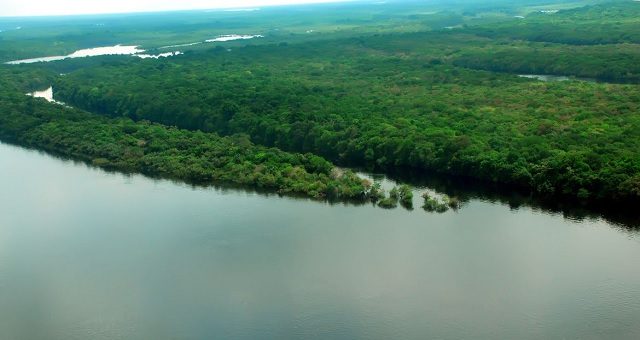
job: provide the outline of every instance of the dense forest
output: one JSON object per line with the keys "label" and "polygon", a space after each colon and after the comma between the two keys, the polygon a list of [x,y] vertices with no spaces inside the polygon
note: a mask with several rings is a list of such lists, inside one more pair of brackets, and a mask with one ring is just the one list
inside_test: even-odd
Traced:
{"label": "dense forest", "polygon": [[[235,135],[222,138],[214,133],[192,132],[146,122],[134,122],[127,118],[111,119],[98,116],[79,110],[24,96],[3,79],[7,79],[7,73],[0,73],[0,101],[2,108],[0,119],[0,140],[12,142],[53,152],[64,156],[86,161],[101,168],[130,172],[138,172],[153,176],[173,178],[196,184],[232,184],[274,190],[282,194],[301,195],[316,198],[364,201],[367,197],[370,184],[349,172],[338,172],[333,165],[320,157],[310,154],[292,154],[275,149],[252,145],[245,135]],[[33,74],[33,79],[41,78],[42,74]],[[22,83],[31,82],[24,78]]]}
{"label": "dense forest", "polygon": [[[274,33],[261,41],[197,46],[176,57],[144,60],[122,56],[3,67],[3,79],[16,90],[3,90],[0,136],[11,141],[73,155],[105,167],[197,181],[227,181],[316,197],[367,198],[369,186],[351,175],[337,176],[331,163],[387,172],[440,173],[520,188],[547,199],[628,205],[640,204],[640,68],[636,32],[640,32],[640,4],[620,1],[551,11],[536,9],[520,15],[511,7],[500,8],[501,14],[481,15],[479,5],[472,11],[442,11],[436,16],[394,13],[373,28],[371,12],[348,22],[347,27],[320,36]],[[65,109],[25,97],[22,93],[53,83],[56,98],[78,109]],[[552,74],[572,77],[571,81],[551,82],[522,78],[517,74]],[[407,24],[404,29],[389,29],[397,21]],[[610,83],[587,81],[580,78],[591,78]],[[302,26],[292,21],[289,28]],[[20,77],[32,71],[38,75]]]}
{"label": "dense forest", "polygon": [[56,83],[58,98],[81,108],[111,116],[125,116],[137,120],[148,120],[192,130],[213,131],[223,134],[247,133],[253,142],[292,151],[317,153],[340,164],[390,170],[399,167],[437,171],[530,188],[541,194],[600,199],[637,199],[640,164],[638,160],[640,121],[637,115],[640,99],[636,86],[599,84],[585,82],[545,83],[461,68],[422,58],[400,57],[380,51],[360,53],[369,47],[355,47],[349,44],[247,47],[234,53],[218,50],[193,54],[161,62],[123,62],[85,69],[60,78]]}
{"label": "dense forest", "polygon": [[543,10],[529,14],[520,20],[482,25],[470,29],[475,34],[492,38],[504,38],[545,42],[553,42],[574,45],[591,45],[629,43],[640,44],[640,32],[638,28],[640,21],[638,14],[640,3],[630,0],[628,1],[616,1],[559,11],[551,10]]}
{"label": "dense forest", "polygon": [[529,74],[567,75],[607,82],[622,83],[640,83],[640,50],[637,45],[629,44],[579,46],[542,43],[516,43],[504,46],[487,46],[480,48],[470,48],[459,54],[454,61],[455,65],[469,68],[512,73]]}

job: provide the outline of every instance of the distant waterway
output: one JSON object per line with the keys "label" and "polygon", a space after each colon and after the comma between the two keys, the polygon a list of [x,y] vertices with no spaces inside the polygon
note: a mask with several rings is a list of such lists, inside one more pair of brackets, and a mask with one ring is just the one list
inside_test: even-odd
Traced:
{"label": "distant waterway", "polygon": [[162,53],[157,55],[145,54],[141,54],[146,51],[137,47],[139,46],[132,46],[114,45],[116,46],[100,47],[79,50],[65,56],[52,56],[35,58],[10,61],[5,64],[14,65],[56,61],[74,58],[79,58],[109,55],[133,55],[144,59],[149,58],[154,58],[169,57],[183,54],[179,51]]}
{"label": "distant waterway", "polygon": [[593,78],[574,77],[562,76],[553,75],[535,74],[522,74],[518,77],[533,79],[547,82],[568,81],[573,80],[591,82],[596,82],[597,80]]}
{"label": "distant waterway", "polygon": [[[147,51],[138,47],[140,46],[128,45],[116,45],[114,46],[98,47],[78,50],[68,55],[60,56],[48,56],[10,61],[5,63],[10,65],[27,64],[57,61],[68,59],[99,56],[110,55],[129,55],[145,59],[156,59],[177,56],[183,54],[181,51],[176,51],[153,54],[143,53]],[[220,35],[214,38],[199,42],[172,45],[159,47],[159,49],[172,49],[180,47],[185,47],[197,45],[205,43],[222,42],[226,42],[238,40],[246,40],[258,38],[262,38],[265,36],[259,35],[228,34],[230,35]]]}
{"label": "distant waterway", "polygon": [[158,49],[163,49],[181,47],[185,47],[203,44],[205,43],[222,42],[226,42],[240,40],[247,40],[257,38],[264,38],[264,35],[255,35],[233,34],[227,35],[220,35],[214,38],[203,41],[193,42],[173,45],[163,46]]}
{"label": "distant waterway", "polygon": [[53,88],[51,85],[50,87],[41,91],[35,91],[31,93],[26,94],[35,98],[41,98],[46,100],[49,102],[67,106],[63,103],[55,100],[53,96]]}

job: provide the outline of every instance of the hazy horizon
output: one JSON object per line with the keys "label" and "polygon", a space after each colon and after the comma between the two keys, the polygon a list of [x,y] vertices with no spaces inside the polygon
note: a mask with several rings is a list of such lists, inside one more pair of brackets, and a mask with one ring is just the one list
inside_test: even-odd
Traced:
{"label": "hazy horizon", "polygon": [[96,0],[88,0],[80,2],[72,0],[5,0],[0,5],[0,17],[56,16],[73,15],[108,14],[144,12],[156,12],[180,10],[217,9],[247,9],[271,6],[301,4],[345,2],[354,0],[242,0],[232,3],[220,0],[187,0],[179,2],[163,0],[141,0],[137,1],[115,0],[107,2]]}

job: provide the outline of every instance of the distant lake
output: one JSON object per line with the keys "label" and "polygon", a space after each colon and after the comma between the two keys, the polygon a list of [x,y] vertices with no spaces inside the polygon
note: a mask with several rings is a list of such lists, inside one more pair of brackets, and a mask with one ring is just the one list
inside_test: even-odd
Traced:
{"label": "distant lake", "polygon": [[596,82],[597,80],[592,78],[574,77],[560,76],[554,75],[532,74],[523,74],[517,76],[524,78],[534,79],[547,82],[561,81],[565,81],[574,80],[592,82]]}
{"label": "distant lake", "polygon": [[143,59],[152,58],[159,59],[157,58],[174,56],[183,54],[179,51],[162,53],[157,55],[141,54],[146,51],[137,47],[139,46],[132,46],[114,45],[116,46],[99,47],[79,50],[69,55],[63,56],[52,56],[35,58],[10,61],[5,64],[14,65],[56,61],[74,58],[90,57],[108,55],[131,55],[139,57]]}
{"label": "distant lake", "polygon": [[257,38],[264,38],[264,35],[250,35],[232,34],[227,35],[220,35],[215,38],[209,39],[202,41],[186,43],[164,46],[158,48],[163,49],[181,47],[185,47],[203,44],[206,43],[222,42],[226,42],[240,40],[247,40]]}
{"label": "distant lake", "polygon": [[53,87],[51,86],[41,91],[35,91],[31,93],[27,94],[35,98],[42,98],[50,102],[56,102],[53,98]]}
{"label": "distant lake", "polygon": [[[145,50],[139,48],[139,46],[116,45],[114,46],[98,47],[86,49],[78,50],[69,55],[61,56],[49,56],[11,61],[4,63],[10,65],[27,64],[57,61],[74,58],[88,57],[110,55],[130,55],[145,59],[151,58],[155,59],[175,56],[183,54],[181,51],[175,51],[156,54],[144,54]],[[159,49],[165,49],[197,45],[205,43],[220,42],[226,42],[238,40],[246,40],[265,37],[261,35],[249,35],[231,34],[229,35],[220,35],[214,38],[199,42],[172,45],[159,47]]]}
{"label": "distant lake", "polygon": [[0,339],[272,339],[295,338],[342,339],[366,338],[381,339],[640,339],[640,283],[640,237],[636,230],[618,227],[599,219],[578,221],[524,207],[514,211],[505,205],[473,199],[457,212],[431,214],[420,210],[417,198],[415,211],[317,202],[231,189],[197,188],[171,182],[107,172],[26,149],[0,143]]}
{"label": "distant lake", "polygon": [[69,55],[63,56],[52,56],[18,60],[7,62],[7,64],[25,64],[41,62],[46,62],[62,60],[70,58],[75,58],[106,55],[128,55],[145,52],[144,50],[138,49],[137,46],[130,46],[114,45],[116,46],[100,47],[79,50]]}
{"label": "distant lake", "polygon": [[54,91],[52,86],[49,86],[49,87],[43,90],[39,91],[35,91],[31,93],[26,94],[35,98],[40,98],[44,99],[49,102],[69,107],[65,103],[58,101],[54,99]]}
{"label": "distant lake", "polygon": [[238,40],[245,40],[257,38],[261,38],[264,36],[260,35],[241,35],[233,34],[231,35],[221,35],[216,38],[207,40],[204,42],[222,42]]}

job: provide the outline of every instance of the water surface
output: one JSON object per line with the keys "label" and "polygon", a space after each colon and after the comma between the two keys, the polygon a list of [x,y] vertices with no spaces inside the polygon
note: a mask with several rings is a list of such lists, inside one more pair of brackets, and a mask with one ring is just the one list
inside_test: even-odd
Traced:
{"label": "water surface", "polygon": [[54,91],[52,86],[47,87],[49,88],[39,91],[35,91],[31,93],[26,94],[35,98],[40,98],[44,99],[49,102],[69,107],[65,103],[58,101],[54,99]]}
{"label": "water surface", "polygon": [[41,91],[35,91],[31,93],[26,94],[35,98],[42,98],[48,101],[49,102],[56,102],[53,98],[53,88],[54,87],[50,86],[48,88]]}
{"label": "water surface", "polygon": [[110,55],[131,55],[139,57],[143,59],[151,58],[155,59],[180,55],[182,52],[178,51],[162,53],[156,55],[144,54],[145,50],[137,48],[140,46],[132,46],[114,45],[116,46],[99,47],[79,50],[65,56],[52,56],[10,61],[6,63],[11,65],[26,64],[56,61],[74,58],[79,58],[99,56]]}
{"label": "water surface", "polygon": [[640,339],[640,239],[636,231],[613,226],[600,219],[575,221],[527,208],[511,211],[507,206],[473,199],[461,211],[438,214],[400,209],[386,210],[370,206],[336,205],[230,189],[194,188],[182,184],[110,173],[20,148],[0,144],[0,339],[280,339],[284,338],[379,339]]}
{"label": "water surface", "polygon": [[566,81],[573,80],[591,82],[596,82],[596,79],[592,78],[577,77],[559,76],[555,75],[537,74],[521,74],[523,75],[518,75],[519,77],[533,79],[548,82]]}
{"label": "water surface", "polygon": [[213,39],[209,39],[204,41],[207,42],[222,42],[238,40],[245,40],[257,38],[261,38],[264,36],[260,35],[244,35],[233,34],[229,35],[221,35]]}
{"label": "water surface", "polygon": [[52,56],[10,61],[5,64],[12,64],[10,65],[23,64],[57,61],[72,58],[90,57],[94,56],[111,55],[131,55],[144,52],[144,50],[138,49],[138,46],[130,46],[116,45],[114,46],[100,47],[78,50],[66,56]]}
{"label": "water surface", "polygon": [[165,58],[179,55],[183,54],[182,52],[178,51],[176,52],[170,52],[160,53],[155,55],[147,54],[138,54],[134,55],[136,56],[143,59],[154,59]]}
{"label": "water surface", "polygon": [[203,44],[205,43],[220,42],[224,42],[240,40],[247,40],[257,38],[264,38],[264,35],[250,35],[232,34],[227,35],[220,35],[215,38],[205,40],[205,41],[194,42],[164,46],[158,48],[163,49],[181,47],[185,47]]}

